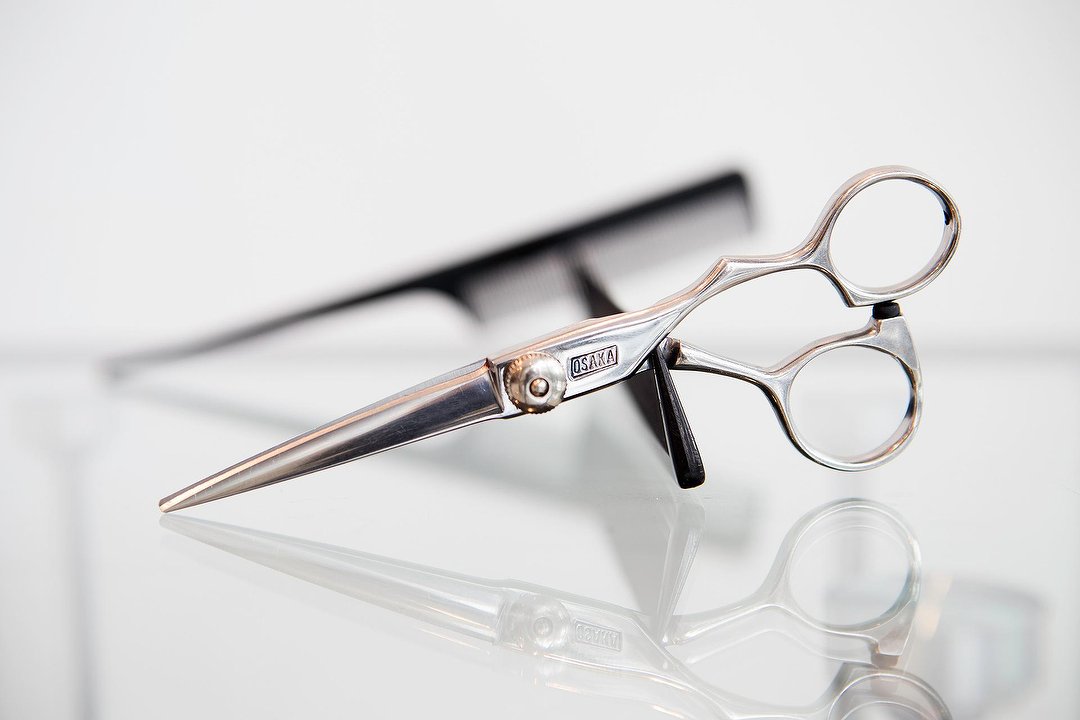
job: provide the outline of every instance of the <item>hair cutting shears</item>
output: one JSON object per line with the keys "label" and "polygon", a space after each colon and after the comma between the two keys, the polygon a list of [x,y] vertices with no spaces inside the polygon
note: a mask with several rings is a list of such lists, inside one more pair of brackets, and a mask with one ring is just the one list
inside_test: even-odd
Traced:
{"label": "hair cutting shears", "polygon": [[[808,458],[824,466],[845,471],[865,470],[882,464],[908,444],[921,417],[921,372],[909,331],[896,301],[923,288],[940,274],[955,252],[960,234],[960,217],[953,199],[931,178],[911,168],[887,166],[867,170],[850,179],[835,193],[803,243],[787,253],[769,256],[721,258],[691,286],[646,308],[585,321],[425,382],[283,443],[162,499],[159,506],[166,513],[287,480],[480,422],[550,411],[561,403],[650,371],[657,377],[669,445],[681,445],[678,455],[697,456],[689,431],[671,383],[669,370],[694,370],[739,378],[763,390],[792,444]],[[873,306],[871,319],[861,329],[820,339],[773,367],[759,367],[720,357],[670,336],[671,331],[695,308],[725,290],[758,277],[793,269],[815,269],[831,282],[849,307]],[[892,356],[905,372],[910,392],[906,413],[895,432],[878,447],[856,456],[837,456],[812,446],[791,419],[790,394],[795,377],[810,361],[831,350],[863,346]],[[842,210],[860,191],[885,180],[904,180],[926,187],[937,199],[945,216],[940,244],[924,268],[906,280],[887,287],[868,287],[851,282],[836,269],[830,249],[831,235]],[[704,472],[680,473],[680,484],[687,487],[702,483]]]}
{"label": "hair cutting shears", "polygon": [[[889,508],[869,500],[851,499],[827,504],[802,516],[789,530],[761,587],[744,600],[713,610],[685,615],[674,614],[675,602],[667,606],[668,617],[656,617],[618,605],[541,586],[466,576],[335,546],[202,520],[169,517],[162,523],[180,533],[278,571],[420,620],[451,634],[451,639],[468,638],[521,653],[533,659],[538,678],[557,678],[557,686],[579,693],[627,698],[670,710],[672,714],[731,718],[840,719],[865,706],[900,707],[923,720],[946,720],[951,714],[932,687],[913,675],[891,668],[904,653],[913,625],[921,584],[921,560],[917,541],[901,518]],[[892,604],[880,614],[845,625],[817,618],[801,607],[792,586],[792,570],[817,542],[843,532],[882,536],[897,544],[904,555],[906,577]],[[801,707],[782,707],[735,696],[703,677],[695,667],[705,659],[767,630],[790,636],[816,655],[842,663],[830,687],[818,700]],[[689,544],[674,562],[681,568],[691,565],[697,544]],[[665,581],[684,575],[679,571],[664,573]]]}

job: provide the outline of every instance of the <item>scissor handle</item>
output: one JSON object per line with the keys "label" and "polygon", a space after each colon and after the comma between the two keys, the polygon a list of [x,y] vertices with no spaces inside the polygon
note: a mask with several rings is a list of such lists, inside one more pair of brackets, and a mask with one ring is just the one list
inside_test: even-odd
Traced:
{"label": "scissor handle", "polygon": [[[919,171],[904,166],[882,166],[859,173],[842,185],[828,202],[805,242],[795,253],[804,259],[799,265],[816,269],[828,277],[836,287],[849,306],[866,306],[899,299],[917,291],[932,281],[945,267],[955,253],[960,235],[960,215],[955,203],[949,194],[933,180]],[[888,180],[903,180],[922,185],[936,197],[944,214],[944,225],[940,243],[934,255],[921,270],[906,280],[884,287],[867,287],[854,282],[843,276],[837,269],[831,253],[831,237],[837,221],[844,209],[856,195],[873,185]]]}
{"label": "scissor handle", "polygon": [[900,711],[901,716],[916,718],[920,720],[951,720],[953,716],[942,697],[925,680],[906,672],[853,663],[844,663],[833,680],[831,691],[822,696],[828,706],[827,720],[847,720],[864,716],[863,709],[880,706],[885,718],[894,716],[890,710]]}
{"label": "scissor handle", "polygon": [[[700,643],[705,647],[689,652],[700,660],[716,651],[724,636],[752,634],[742,625],[754,619],[762,628],[775,627],[767,618],[779,611],[798,622],[793,627],[795,639],[804,639],[810,647],[822,648],[823,637],[830,641],[824,648],[831,656],[851,660],[860,659],[859,654],[851,654],[851,645],[861,646],[864,654],[868,645],[873,661],[889,665],[903,653],[908,640],[921,588],[921,556],[917,540],[899,515],[886,506],[870,500],[854,498],[830,503],[809,512],[799,519],[786,534],[768,574],[757,591],[746,599],[726,607],[679,617],[671,639],[676,644]],[[816,617],[802,607],[792,588],[792,573],[802,557],[819,541],[846,530],[878,534],[895,542],[904,553],[906,568],[905,582],[890,607],[878,615],[850,624],[840,624]],[[733,630],[722,632],[729,624]],[[734,632],[736,622],[740,629]]]}
{"label": "scissor handle", "polygon": [[[885,306],[876,306],[874,315],[865,327],[857,332],[833,336],[808,346],[771,373],[770,383],[763,388],[782,426],[795,447],[807,457],[825,466],[842,471],[860,471],[877,467],[905,448],[912,438],[921,419],[922,403],[922,376],[908,327],[897,306],[889,304]],[[837,455],[814,447],[805,437],[794,420],[791,405],[791,391],[800,372],[812,361],[828,352],[851,347],[868,348],[891,356],[903,370],[909,389],[908,403],[903,417],[892,434],[875,448],[856,455],[847,456]],[[889,317],[881,317],[892,312],[898,313]]]}
{"label": "scissor handle", "polygon": [[[674,358],[673,369],[709,372],[749,381],[759,387],[769,400],[780,423],[794,446],[808,458],[824,466],[843,471],[861,471],[879,466],[903,449],[912,438],[921,417],[921,393],[922,381],[918,360],[907,325],[896,304],[886,303],[875,306],[873,316],[866,326],[855,332],[827,337],[804,348],[775,368],[761,368],[720,357],[688,344],[679,342]],[[854,456],[841,456],[816,448],[807,440],[794,421],[791,406],[791,389],[799,373],[813,360],[830,351],[849,347],[863,347],[884,353],[894,358],[903,370],[909,386],[909,400],[904,416],[893,434],[876,448]]]}
{"label": "scissor handle", "polygon": [[[854,498],[827,504],[806,514],[790,530],[778,551],[776,559],[762,587],[762,593],[797,608],[825,629],[842,632],[880,628],[900,616],[903,621],[898,629],[906,640],[919,594],[921,581],[921,556],[917,540],[902,518],[887,506],[867,499]],[[835,534],[850,530],[856,530],[865,534],[876,533],[895,541],[905,555],[905,582],[891,606],[880,615],[851,624],[840,624],[812,618],[800,605],[791,586],[792,570],[815,544]]]}

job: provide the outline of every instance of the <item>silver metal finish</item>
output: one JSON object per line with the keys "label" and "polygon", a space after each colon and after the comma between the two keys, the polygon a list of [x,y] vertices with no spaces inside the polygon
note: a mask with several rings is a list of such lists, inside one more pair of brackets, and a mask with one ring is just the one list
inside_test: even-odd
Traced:
{"label": "silver metal finish", "polygon": [[196,505],[297,477],[452,430],[504,414],[502,396],[488,362],[479,362],[410,389],[301,435],[207,478],[161,500],[160,509],[166,512]]}
{"label": "silver metal finish", "polygon": [[[705,371],[751,381],[765,392],[791,441],[806,457],[830,468],[849,471],[876,467],[907,445],[917,427],[921,410],[921,375],[910,336],[903,318],[874,319],[860,331],[821,339],[774,368],[759,368],[727,360],[669,338],[674,327],[699,305],[732,286],[779,271],[810,268],[820,272],[835,286],[844,302],[853,308],[891,302],[917,291],[937,277],[955,253],[960,234],[960,216],[954,201],[939,185],[921,172],[900,166],[886,166],[865,171],[850,179],[834,194],[804,242],[790,252],[771,256],[722,258],[688,288],[644,309],[581,322],[478,363],[450,377],[427,383],[299,437],[204,480],[160,502],[162,511],[174,510],[287,479],[484,420],[546,411],[563,401],[620,382],[647,367],[646,360],[652,350],[665,341],[679,344],[674,369]],[[882,446],[853,457],[835,457],[810,447],[791,419],[789,404],[791,383],[809,361],[827,351],[850,346],[868,347],[893,356],[907,374],[911,389],[910,403],[901,426]],[[830,250],[832,231],[841,212],[860,191],[887,179],[914,182],[930,191],[942,207],[944,224],[939,247],[921,271],[905,281],[883,288],[865,287],[851,282],[836,270]]]}
{"label": "silver metal finish", "polygon": [[[913,436],[921,417],[922,399],[922,378],[918,360],[906,322],[902,316],[884,319],[872,318],[865,327],[852,333],[835,335],[809,345],[772,368],[761,368],[720,357],[672,338],[667,338],[669,357],[676,358],[672,369],[701,371],[737,378],[754,384],[764,392],[789,438],[798,450],[815,462],[834,469],[846,471],[866,470],[880,465],[904,448]],[[810,445],[793,422],[790,405],[791,389],[799,373],[809,362],[827,352],[844,347],[865,347],[890,355],[903,369],[909,384],[909,402],[904,416],[894,433],[878,447],[856,456],[848,457],[833,456]]]}
{"label": "silver metal finish", "polygon": [[567,373],[562,364],[552,356],[545,353],[528,353],[516,359],[508,365],[504,374],[505,387],[508,397],[517,408],[526,413],[541,413],[552,409],[562,401],[565,393]]}
{"label": "silver metal finish", "polygon": [[[516,357],[533,352],[548,353],[567,366],[571,359],[612,346],[617,347],[618,363],[585,376],[568,378],[566,399],[621,381],[636,372],[651,351],[695,308],[723,291],[747,281],[773,273],[798,269],[814,269],[826,276],[837,289],[846,304],[855,307],[893,301],[916,292],[937,277],[955,253],[960,233],[959,211],[951,198],[937,183],[918,171],[900,166],[886,166],[865,171],[852,178],[835,193],[804,242],[790,252],[772,256],[723,258],[689,287],[644,309],[578,323],[493,358],[493,362],[502,372]],[[941,241],[933,257],[919,273],[900,283],[884,288],[865,287],[849,281],[835,268],[830,251],[831,234],[841,211],[860,191],[885,180],[904,180],[924,186],[937,198],[943,210],[944,224]]]}

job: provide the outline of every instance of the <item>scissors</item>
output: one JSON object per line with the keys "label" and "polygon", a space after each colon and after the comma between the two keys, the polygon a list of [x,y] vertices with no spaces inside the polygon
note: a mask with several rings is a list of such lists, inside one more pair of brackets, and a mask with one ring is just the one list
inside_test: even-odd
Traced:
{"label": "scissors", "polygon": [[[859,471],[879,466],[908,445],[921,417],[921,373],[910,333],[896,301],[925,287],[940,274],[955,253],[960,233],[960,215],[951,197],[935,181],[915,170],[897,165],[866,170],[844,183],[832,197],[804,242],[788,253],[754,257],[723,257],[689,287],[644,309],[587,320],[435,378],[303,434],[208,477],[159,501],[160,510],[169,512],[270,485],[484,421],[547,412],[566,401],[621,382],[648,370],[657,377],[672,456],[697,456],[689,430],[672,389],[669,370],[690,370],[712,373],[748,381],[763,391],[792,444],[811,461],[841,471]],[[727,289],[765,275],[793,269],[813,269],[826,276],[849,307],[872,307],[871,319],[861,329],[817,340],[773,367],[759,367],[724,358],[671,337],[670,332],[699,305]],[[790,393],[795,377],[809,362],[827,352],[846,347],[866,347],[892,356],[904,371],[910,391],[906,412],[895,432],[878,447],[854,456],[835,455],[812,446],[791,420]],[[830,249],[831,235],[842,210],[860,191],[885,180],[904,180],[926,187],[939,202],[945,217],[940,245],[925,266],[909,279],[887,287],[868,287],[851,282],[836,269]],[[703,483],[704,472],[692,468],[677,478],[684,488]]]}
{"label": "scissors", "polygon": [[[631,699],[684,716],[689,706],[709,717],[741,718],[828,719],[847,718],[854,708],[875,704],[906,707],[920,718],[943,720],[951,716],[937,693],[919,678],[893,668],[906,648],[920,591],[921,561],[917,542],[901,518],[888,507],[868,500],[850,499],[827,504],[802,516],[788,532],[761,587],[746,599],[715,610],[687,615],[674,614],[675,604],[668,606],[669,617],[661,618],[606,602],[517,581],[496,581],[452,573],[335,546],[193,518],[165,517],[162,524],[178,533],[287,574],[419,620],[446,633],[457,645],[466,638],[482,646],[489,644],[523,654],[537,677],[574,692]],[[846,531],[881,534],[897,543],[904,552],[907,572],[903,585],[891,606],[880,615],[843,626],[819,619],[801,608],[791,587],[791,572],[805,552],[824,537]],[[770,629],[783,632],[821,656],[842,663],[830,687],[818,700],[799,708],[780,707],[734,696],[694,671],[697,662]],[[697,545],[689,545],[686,557],[674,559],[679,566],[690,565]],[[680,574],[664,572],[665,582]]]}

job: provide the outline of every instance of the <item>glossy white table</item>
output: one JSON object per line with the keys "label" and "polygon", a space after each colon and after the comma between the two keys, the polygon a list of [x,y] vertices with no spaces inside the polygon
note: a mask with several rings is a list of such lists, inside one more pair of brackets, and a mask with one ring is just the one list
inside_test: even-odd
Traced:
{"label": "glossy white table", "polygon": [[[848,476],[811,465],[788,445],[757,390],[714,378],[682,375],[676,378],[711,473],[705,487],[679,492],[658,448],[621,390],[607,390],[542,417],[490,423],[278,486],[178,513],[471,577],[520,582],[652,614],[701,611],[735,602],[758,587],[792,523],[815,507],[849,496],[875,499],[905,518],[921,544],[921,599],[899,667],[928,681],[959,718],[1072,715],[1080,706],[1075,684],[1080,500],[1076,361],[1068,352],[995,353],[923,347],[927,400],[926,420],[911,448],[881,470]],[[468,349],[450,344],[421,357],[406,345],[371,354],[239,352],[151,372],[120,385],[109,385],[87,361],[7,360],[0,376],[0,435],[4,472],[0,517],[0,715],[7,717],[451,716],[490,717],[701,716],[701,710],[641,690],[638,681],[615,672],[592,684],[537,656],[470,639],[402,613],[387,593],[360,600],[184,535],[188,524],[161,524],[155,501],[169,491],[320,422],[465,359]],[[703,678],[729,691],[774,703],[809,703],[825,691],[838,666],[778,627],[742,639],[694,667]],[[903,568],[893,547],[859,541],[824,542],[794,577],[802,605],[832,618],[883,610],[900,586]],[[823,376],[839,394],[808,397],[825,416],[862,400],[873,417],[887,396],[852,397],[842,364]],[[1063,392],[1056,397],[1041,390],[1051,374]],[[761,358],[776,354],[772,348],[743,348]],[[688,534],[698,539],[693,553],[683,547]]]}

